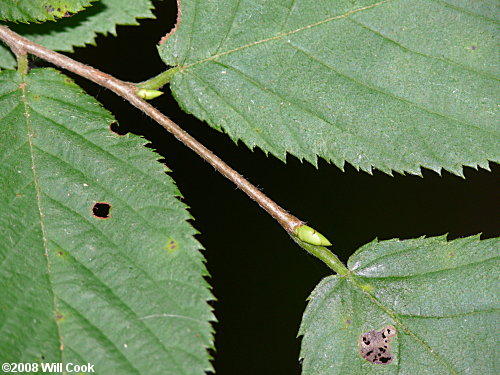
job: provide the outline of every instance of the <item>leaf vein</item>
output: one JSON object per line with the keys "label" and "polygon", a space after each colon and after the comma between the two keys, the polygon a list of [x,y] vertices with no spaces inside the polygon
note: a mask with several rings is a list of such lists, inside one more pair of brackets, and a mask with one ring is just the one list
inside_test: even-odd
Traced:
{"label": "leaf vein", "polygon": [[120,196],[120,194],[116,194],[111,190],[105,187],[105,185],[98,182],[96,178],[90,177],[84,174],[81,170],[77,168],[60,157],[49,152],[36,146],[35,146],[39,151],[52,158],[58,161],[74,172],[78,173],[86,179],[90,180],[103,191],[107,193],[114,198],[115,202],[119,202],[123,204],[123,206],[129,209],[146,225],[155,230],[163,229],[156,226],[152,223],[147,220],[136,208],[131,206],[127,201]]}
{"label": "leaf vein", "polygon": [[219,58],[219,57],[227,55],[249,47],[257,45],[270,41],[280,39],[287,36],[330,22],[339,19],[345,18],[353,14],[370,9],[374,8],[385,3],[395,0],[384,0],[377,3],[367,6],[355,9],[347,12],[341,15],[331,17],[299,28],[285,33],[281,33],[277,35],[247,44],[234,49],[217,54],[213,55],[212,56],[184,66],[183,69],[186,69],[195,65]]}
{"label": "leaf vein", "polygon": [[[313,113],[313,112],[309,110],[304,108],[298,104],[290,101],[275,91],[265,87],[262,83],[240,70],[232,66],[226,64],[219,61],[214,61],[213,63],[223,66],[224,68],[232,70],[239,74],[248,82],[265,92],[269,92],[279,99],[285,101],[290,104],[293,105],[303,111],[308,113],[312,116],[317,118],[334,127],[344,132],[345,131],[336,124],[330,122]],[[292,134],[296,144],[303,153],[307,153],[307,147],[304,147],[303,139],[297,134],[297,130],[286,122],[284,123],[290,134]]]}
{"label": "leaf vein", "polygon": [[479,127],[473,124],[460,120],[454,118],[431,110],[411,101],[404,98],[400,97],[395,94],[373,86],[367,83],[350,76],[347,74],[339,71],[334,67],[324,62],[312,55],[310,53],[291,43],[287,43],[302,52],[311,59],[326,67],[330,69],[337,74],[359,85],[402,102],[408,105],[419,109],[431,115],[441,117],[452,122],[458,123],[469,127],[474,128],[482,132],[498,137],[498,135],[488,130]]}
{"label": "leaf vein", "polygon": [[397,314],[391,309],[386,306],[375,297],[375,296],[368,292],[360,285],[351,276],[347,279],[355,286],[361,290],[363,294],[373,301],[375,305],[392,318],[396,324],[398,326],[408,335],[410,336],[432,355],[448,368],[451,373],[458,375],[458,371],[453,368],[454,367],[432,349],[430,345],[408,328],[400,321]]}
{"label": "leaf vein", "polygon": [[220,49],[225,41],[226,41],[234,26],[235,19],[241,3],[241,0],[237,0],[237,3],[231,16],[231,21],[227,30],[225,34],[221,40],[217,48],[213,54],[217,54]]}
{"label": "leaf vein", "polygon": [[[119,358],[123,359],[130,369],[136,374],[140,374],[140,371],[133,364],[128,358],[108,336],[98,327],[94,324],[77,309],[74,307],[67,301],[61,298],[58,298],[70,309],[68,309],[71,313],[71,315],[79,317],[83,323],[91,329],[85,330],[88,332],[93,332],[97,333],[100,338],[96,338],[97,341],[103,340],[104,344],[108,344],[107,347],[110,347],[117,355],[118,353]],[[103,343],[101,341],[101,346]]]}
{"label": "leaf vein", "polygon": [[[138,315],[133,308],[132,308],[121,298],[116,294],[116,292],[101,279],[90,269],[87,267],[76,258],[70,255],[77,265],[98,283],[104,290],[108,291],[112,298],[107,297],[107,300],[110,304],[113,299],[117,306],[122,308],[122,312],[128,315],[132,315],[138,323],[144,330],[151,337],[156,341],[163,350],[172,360],[175,364],[177,368],[181,368],[183,374],[185,373],[182,368],[179,364],[175,357],[154,332],[149,328],[147,324],[140,320]],[[66,301],[65,303],[70,306]]]}
{"label": "leaf vein", "polygon": [[[218,61],[213,63],[219,64],[240,74],[248,81],[252,83],[257,87],[261,89],[274,95],[281,100],[285,101],[290,104],[316,118],[335,128],[344,133],[349,134],[371,145],[375,148],[379,149],[380,153],[385,153],[392,156],[387,150],[378,143],[371,140],[370,138],[364,137],[359,134],[353,132],[349,129],[341,127],[336,123],[332,122],[328,119],[324,118],[319,114],[314,112],[309,109],[303,107],[297,103],[291,101],[281,95],[273,90],[269,89],[264,90],[264,87],[262,83],[249,76],[245,73],[234,67],[226,65]],[[298,51],[304,53],[303,51],[298,48],[294,48]],[[298,142],[297,137],[295,137],[297,142]],[[291,130],[289,126],[286,127]]]}
{"label": "leaf vein", "polygon": [[[54,125],[60,129],[62,129],[61,133],[67,132],[79,139],[89,146],[105,154],[124,166],[123,170],[128,170],[132,169],[137,172],[138,172],[144,177],[148,177],[147,171],[138,168],[135,164],[131,164],[120,158],[116,155],[112,153],[108,150],[93,142],[82,134],[77,132],[72,129],[65,126],[37,111],[33,111],[46,120]],[[155,179],[155,182],[162,184],[160,180]]]}
{"label": "leaf vein", "polygon": [[365,29],[382,38],[388,42],[392,43],[404,50],[417,55],[431,59],[443,62],[457,67],[469,72],[474,73],[483,77],[495,80],[499,82],[500,78],[494,76],[486,72],[480,71],[446,58],[435,56],[430,55],[410,48],[402,44],[398,41],[391,38],[379,31],[372,28],[368,25],[360,21],[360,20],[349,17],[347,20]]}
{"label": "leaf vein", "polygon": [[[80,219],[87,224],[93,229],[98,232],[112,245],[119,255],[140,271],[146,280],[163,292],[165,292],[163,295],[174,305],[180,310],[184,310],[183,308],[175,298],[172,298],[167,287],[162,285],[164,283],[173,283],[184,286],[197,291],[197,289],[188,283],[177,280],[168,279],[164,280],[156,280],[151,278],[150,274],[137,264],[133,259],[128,256],[126,252],[120,251],[120,247],[103,231],[87,218],[50,196],[44,193],[47,199],[48,199],[59,206],[64,210],[76,217]],[[70,253],[68,255],[84,268],[85,266]],[[61,249],[65,247],[57,243],[55,240],[51,239],[51,242]]]}
{"label": "leaf vein", "polygon": [[27,139],[29,143],[32,168],[34,185],[35,186],[36,198],[39,216],[40,228],[41,228],[45,259],[46,261],[48,278],[53,298],[53,318],[56,324],[59,344],[59,350],[61,361],[63,363],[63,357],[64,343],[60,325],[56,318],[56,316],[58,309],[58,302],[54,287],[54,283],[50,260],[48,254],[48,243],[41,198],[41,190],[38,178],[36,161],[30,117],[30,107],[27,100],[26,89],[27,83],[24,75],[21,75],[23,83],[20,87],[22,93],[21,98],[24,105],[24,111],[27,134]]}
{"label": "leaf vein", "polygon": [[426,277],[437,273],[444,272],[453,271],[463,269],[469,267],[473,267],[492,261],[496,261],[499,257],[491,257],[493,258],[484,259],[480,261],[463,264],[455,267],[445,268],[440,269],[422,273],[418,274],[413,274],[397,276],[392,275],[382,276],[365,276],[361,274],[356,274],[361,277],[372,280],[382,280],[386,279],[393,280],[403,280],[425,276]]}
{"label": "leaf vein", "polygon": [[483,19],[494,23],[497,24],[499,23],[496,19],[490,18],[480,14],[476,13],[473,12],[469,10],[458,6],[454,4],[451,4],[446,1],[442,0],[433,0],[435,3],[440,4],[445,7],[450,8],[463,13],[471,15],[478,18],[482,18]]}
{"label": "leaf vein", "polygon": [[[198,80],[204,83],[204,85],[217,95],[221,100],[222,101],[230,108],[243,119],[245,124],[249,125],[249,129],[250,129],[254,128],[250,120],[244,115],[234,106],[230,103],[228,102],[226,98],[211,86],[204,80],[199,76],[193,73],[192,73]],[[265,138],[263,138],[260,134],[259,136],[267,145],[272,147]]]}
{"label": "leaf vein", "polygon": [[196,22],[198,10],[197,1],[195,1],[193,2],[194,6],[194,10],[193,21],[191,27],[190,33],[189,34],[190,36],[189,41],[189,45],[188,50],[187,48],[188,53],[184,61],[188,60],[191,54],[192,42],[193,41],[194,29],[196,25]]}
{"label": "leaf vein", "polygon": [[401,314],[397,313],[398,318],[399,317],[405,318],[426,319],[446,319],[461,318],[466,316],[483,314],[496,313],[500,310],[498,309],[485,309],[487,310],[482,310],[470,311],[457,314],[439,316],[423,315],[405,314]]}

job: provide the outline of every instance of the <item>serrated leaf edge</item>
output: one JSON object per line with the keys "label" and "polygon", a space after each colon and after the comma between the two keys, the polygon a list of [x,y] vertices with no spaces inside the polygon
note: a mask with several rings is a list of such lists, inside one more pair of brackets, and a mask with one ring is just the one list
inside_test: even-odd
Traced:
{"label": "serrated leaf edge", "polygon": [[[416,341],[448,369],[450,373],[458,375],[459,373],[452,365],[434,351],[430,345],[425,342],[426,341],[414,333],[399,320],[397,315],[394,311],[383,304],[370,292],[370,288],[355,279],[359,276],[354,273],[354,269],[349,268],[349,274],[345,276],[336,275],[330,276],[322,280],[321,283],[328,279],[340,280],[344,279],[349,282],[357,288],[375,304],[379,308],[393,320],[395,325],[407,335],[411,337]],[[447,240],[447,235],[442,236],[428,237],[422,236],[415,240],[427,238],[428,239],[435,239],[439,242],[443,242],[447,243],[452,242]],[[387,242],[376,239],[360,248],[360,250],[366,251],[373,243]],[[479,240],[479,234],[460,239],[463,240]],[[302,324],[297,335],[297,337],[303,336],[306,334],[302,330]],[[396,242],[401,242],[405,240],[395,238],[387,241]],[[307,299],[308,300],[312,297],[312,293]]]}

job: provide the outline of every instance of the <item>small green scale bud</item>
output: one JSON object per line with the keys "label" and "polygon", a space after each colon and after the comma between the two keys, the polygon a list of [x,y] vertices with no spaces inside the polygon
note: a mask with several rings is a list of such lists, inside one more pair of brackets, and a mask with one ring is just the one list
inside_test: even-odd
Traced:
{"label": "small green scale bud", "polygon": [[295,228],[294,233],[301,241],[314,245],[321,246],[330,246],[331,244],[329,240],[321,234],[314,229],[306,225],[300,225]]}
{"label": "small green scale bud", "polygon": [[149,89],[140,89],[138,90],[137,91],[137,95],[142,98],[146,100],[150,100],[155,98],[158,97],[164,93],[161,91]]}

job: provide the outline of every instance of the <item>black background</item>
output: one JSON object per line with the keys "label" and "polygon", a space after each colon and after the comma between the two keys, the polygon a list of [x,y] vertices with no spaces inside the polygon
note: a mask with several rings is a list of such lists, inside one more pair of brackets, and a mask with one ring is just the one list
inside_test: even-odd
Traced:
{"label": "black background", "polygon": [[[195,219],[192,224],[202,233],[197,237],[204,247],[216,301],[213,305],[219,322],[215,324],[216,334],[216,348],[214,364],[217,374],[300,374],[299,355],[300,341],[296,336],[307,297],[317,283],[330,273],[326,266],[301,250],[271,218],[209,165],[143,114],[115,95],[80,78],[73,76],[77,82],[100,101],[118,118],[121,130],[143,135],[164,158]],[[181,111],[166,87],[166,94],[151,102],[281,205],[300,218],[309,222],[333,242],[333,249],[344,262],[359,247],[374,239],[406,238],[447,234],[451,239],[483,232],[482,239],[500,235],[498,216],[500,205],[496,202],[500,167],[492,164],[492,172],[465,168],[466,180],[443,171],[442,176],[424,169],[424,177],[396,175],[392,177],[376,171],[373,176],[346,165],[345,172],[321,160],[318,169],[289,155],[286,165],[272,156],[267,157],[259,150],[251,151],[241,143],[237,146],[225,135]],[[138,82],[149,78],[167,69],[157,54],[156,44],[174,25],[176,17],[175,0],[156,2],[156,20],[141,20],[141,27],[117,27],[118,36],[98,36],[97,47],[78,48],[71,56],[124,80]]]}

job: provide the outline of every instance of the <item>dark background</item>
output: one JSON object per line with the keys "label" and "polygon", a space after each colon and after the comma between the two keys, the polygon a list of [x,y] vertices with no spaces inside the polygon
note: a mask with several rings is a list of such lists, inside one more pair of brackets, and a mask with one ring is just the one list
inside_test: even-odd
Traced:
{"label": "dark background", "polygon": [[[113,112],[120,124],[120,131],[128,131],[145,136],[164,158],[195,219],[193,225],[202,233],[197,237],[204,247],[216,301],[213,305],[217,316],[214,366],[218,375],[235,374],[300,374],[299,355],[300,341],[296,336],[307,297],[317,283],[330,273],[328,268],[296,246],[273,219],[214,169],[143,114],[115,95],[73,75],[77,82]],[[333,249],[344,262],[359,247],[374,239],[407,238],[448,234],[449,239],[480,233],[486,238],[500,235],[498,215],[500,205],[496,202],[500,167],[492,164],[492,172],[465,168],[466,180],[443,171],[442,176],[424,169],[423,177],[398,175],[392,177],[376,171],[372,177],[347,165],[345,172],[321,160],[318,169],[289,156],[286,165],[273,157],[267,157],[259,150],[251,151],[241,143],[238,147],[225,135],[181,111],[166,87],[166,94],[151,102],[286,209],[311,224],[333,242]],[[98,36],[97,47],[78,48],[71,56],[124,80],[138,82],[154,76],[167,68],[158,57],[155,44],[174,26],[176,15],[175,0],[156,2],[156,20],[142,20],[140,27],[118,27],[118,36]]]}

